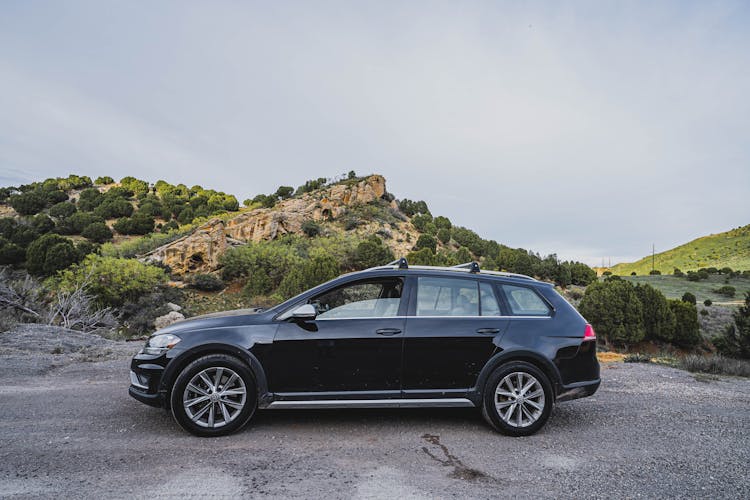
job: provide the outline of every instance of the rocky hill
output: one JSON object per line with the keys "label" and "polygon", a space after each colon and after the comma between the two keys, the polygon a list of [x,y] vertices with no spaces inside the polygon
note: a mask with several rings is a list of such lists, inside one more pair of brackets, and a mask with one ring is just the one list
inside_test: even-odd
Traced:
{"label": "rocky hill", "polygon": [[201,273],[216,271],[220,266],[220,258],[229,248],[249,242],[269,241],[285,235],[305,235],[305,223],[317,223],[331,231],[336,231],[336,223],[356,208],[366,205],[376,206],[382,211],[389,210],[400,216],[401,221],[394,216],[392,221],[369,221],[368,227],[361,229],[361,233],[381,231],[390,235],[385,241],[395,255],[405,255],[410,251],[419,233],[411,224],[408,217],[400,212],[398,204],[386,191],[386,179],[378,174],[351,182],[338,184],[278,202],[271,208],[259,208],[244,212],[227,219],[213,218],[185,236],[154,249],[141,257],[145,262],[156,262],[169,266],[173,273],[182,274],[194,272]]}

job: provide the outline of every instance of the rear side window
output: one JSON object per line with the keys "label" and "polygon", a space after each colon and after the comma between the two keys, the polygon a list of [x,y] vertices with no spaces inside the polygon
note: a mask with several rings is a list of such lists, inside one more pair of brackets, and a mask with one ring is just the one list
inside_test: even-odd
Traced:
{"label": "rear side window", "polygon": [[479,296],[477,284],[475,280],[448,278],[418,277],[418,283],[416,316],[479,316]]}
{"label": "rear side window", "polygon": [[528,316],[549,316],[550,312],[549,308],[542,298],[533,290],[529,288],[504,284],[501,288],[513,315]]}
{"label": "rear side window", "polygon": [[484,316],[500,316],[501,312],[493,288],[489,283],[481,282],[480,287],[481,315]]}

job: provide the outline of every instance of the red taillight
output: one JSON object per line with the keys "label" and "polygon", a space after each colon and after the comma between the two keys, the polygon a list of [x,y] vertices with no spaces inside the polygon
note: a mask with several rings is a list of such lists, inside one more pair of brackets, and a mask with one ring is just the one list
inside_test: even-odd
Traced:
{"label": "red taillight", "polygon": [[593,328],[590,324],[586,324],[585,328],[584,337],[584,341],[592,340],[596,340],[596,336],[595,332]]}

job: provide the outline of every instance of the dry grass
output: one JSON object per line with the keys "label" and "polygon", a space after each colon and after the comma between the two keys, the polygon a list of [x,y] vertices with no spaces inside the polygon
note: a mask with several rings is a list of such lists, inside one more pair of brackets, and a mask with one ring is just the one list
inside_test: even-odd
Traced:
{"label": "dry grass", "polygon": [[622,362],[626,356],[626,355],[618,353],[612,352],[597,352],[597,358],[599,362],[605,363],[618,362]]}
{"label": "dry grass", "polygon": [[750,377],[750,361],[729,358],[718,355],[701,356],[699,355],[688,355],[679,360],[679,367],[692,372],[696,372],[720,375],[730,375],[735,376]]}

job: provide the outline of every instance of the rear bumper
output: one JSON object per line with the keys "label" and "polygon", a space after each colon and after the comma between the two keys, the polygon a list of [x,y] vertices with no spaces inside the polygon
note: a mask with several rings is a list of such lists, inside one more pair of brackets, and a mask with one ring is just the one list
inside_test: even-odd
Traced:
{"label": "rear bumper", "polygon": [[556,400],[558,402],[566,401],[591,396],[597,391],[601,382],[600,378],[595,380],[580,382],[562,386],[560,391],[558,393]]}

